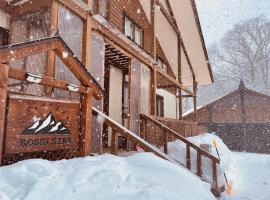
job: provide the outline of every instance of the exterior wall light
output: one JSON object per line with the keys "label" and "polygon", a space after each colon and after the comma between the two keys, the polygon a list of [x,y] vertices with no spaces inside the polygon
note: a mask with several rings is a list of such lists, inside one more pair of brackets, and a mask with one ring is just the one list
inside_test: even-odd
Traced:
{"label": "exterior wall light", "polygon": [[26,73],[27,75],[27,79],[26,77],[27,81],[34,83],[40,83],[42,80],[42,76],[38,75],[28,72]]}
{"label": "exterior wall light", "polygon": [[70,91],[74,92],[78,92],[79,90],[79,86],[72,84],[68,84],[68,86],[67,86],[69,90]]}

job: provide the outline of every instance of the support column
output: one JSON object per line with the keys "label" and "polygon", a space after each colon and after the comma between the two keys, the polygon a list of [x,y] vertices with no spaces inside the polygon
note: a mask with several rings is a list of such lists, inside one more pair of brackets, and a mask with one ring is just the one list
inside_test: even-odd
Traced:
{"label": "support column", "polygon": [[197,82],[194,81],[193,84],[193,91],[194,95],[193,99],[194,111],[194,121],[197,121],[197,84],[198,86]]}
{"label": "support column", "polygon": [[[84,22],[83,27],[83,34],[82,51],[82,62],[88,70],[91,66],[91,57],[90,59],[91,51],[91,45],[90,47],[92,25],[92,17],[90,13],[89,14]],[[84,0],[85,3],[89,6],[93,5],[92,4],[92,0]]]}
{"label": "support column", "polygon": [[[59,4],[57,0],[52,0],[51,3],[51,11],[50,24],[50,28],[49,33],[51,37],[57,30],[58,28],[58,18]],[[48,51],[47,59],[48,59],[47,63],[48,63],[46,76],[55,77],[55,66],[56,56],[52,49]],[[53,95],[53,88],[51,87],[46,86],[45,89],[45,94],[50,97]]]}
{"label": "support column", "polygon": [[92,146],[91,136],[92,132],[91,130],[92,128],[92,108],[93,90],[90,88],[88,88],[87,93],[81,97],[81,114],[82,112],[81,121],[82,125],[80,141],[80,155],[83,156],[88,156],[91,154]]}
{"label": "support column", "polygon": [[[156,69],[157,65],[153,66],[153,70],[151,72],[151,115],[157,116],[156,115],[156,87],[157,89],[156,82]],[[157,56],[156,53],[157,44],[156,46],[157,40],[156,41],[155,23],[155,14],[156,4],[156,0],[151,0],[151,5],[150,9],[151,17],[151,21],[150,21],[152,26],[153,34],[153,57],[156,61]]]}
{"label": "support column", "polygon": [[[182,83],[182,70],[181,65],[182,67],[181,58],[181,46],[180,37],[178,34],[178,81],[181,85]],[[180,87],[178,90],[178,99],[179,105],[178,103],[179,111],[179,119],[182,119],[183,110],[182,95],[182,90]]]}
{"label": "support column", "polygon": [[2,163],[3,149],[4,144],[3,143],[4,134],[5,129],[4,129],[6,114],[7,95],[8,77],[9,67],[8,65],[0,64],[0,77],[1,75],[0,82],[0,167]]}

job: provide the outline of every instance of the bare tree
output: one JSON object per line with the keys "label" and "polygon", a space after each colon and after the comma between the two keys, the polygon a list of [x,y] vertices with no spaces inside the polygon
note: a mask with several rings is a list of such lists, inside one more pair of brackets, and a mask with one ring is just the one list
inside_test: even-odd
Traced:
{"label": "bare tree", "polygon": [[[216,46],[211,48],[210,53],[215,65],[217,63],[218,65],[223,64],[227,69],[217,70],[217,72],[221,72],[223,77],[233,78],[237,79],[241,78],[245,79],[247,84],[258,89],[268,91],[269,73],[269,69],[270,65],[269,61],[270,57],[270,23],[264,16],[260,16],[240,23],[235,25],[232,30],[228,31],[225,35],[221,42],[219,47]],[[263,87],[256,87],[261,84],[263,84]]]}

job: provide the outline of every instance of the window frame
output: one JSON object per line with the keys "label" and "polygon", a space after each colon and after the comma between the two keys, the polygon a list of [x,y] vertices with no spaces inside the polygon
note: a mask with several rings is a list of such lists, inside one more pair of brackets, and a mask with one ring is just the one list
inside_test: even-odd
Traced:
{"label": "window frame", "polygon": [[156,60],[158,64],[158,65],[162,71],[166,72],[167,74],[168,72],[168,65],[161,57],[157,56]]}
{"label": "window frame", "polygon": [[[123,15],[123,24],[122,29],[123,29],[122,31],[125,36],[132,41],[138,46],[141,48],[145,47],[144,46],[144,31],[142,27],[140,26],[133,20],[124,12]],[[130,37],[126,35],[126,19],[130,21],[132,25],[132,36]],[[138,44],[135,39],[136,32],[135,34],[136,28],[139,30],[140,30],[141,36],[140,41],[141,39],[141,44]]]}
{"label": "window frame", "polygon": [[1,40],[0,46],[5,46],[9,44],[9,30],[4,28],[0,27],[0,31],[2,42]]}
{"label": "window frame", "polygon": [[101,14],[100,9],[100,3],[101,5],[100,1],[104,1],[102,0],[94,0],[93,3],[93,7],[92,5],[95,14],[96,14],[100,15],[106,19],[108,19],[108,13],[109,3],[110,1],[108,0],[103,0],[105,1],[106,1],[106,6],[105,4],[106,9],[106,13],[105,15]]}
{"label": "window frame", "polygon": [[[159,117],[164,117],[164,97],[160,95],[156,94],[156,115]],[[158,106],[161,105],[161,109],[159,112],[160,107]],[[161,104],[158,103],[160,102]]]}

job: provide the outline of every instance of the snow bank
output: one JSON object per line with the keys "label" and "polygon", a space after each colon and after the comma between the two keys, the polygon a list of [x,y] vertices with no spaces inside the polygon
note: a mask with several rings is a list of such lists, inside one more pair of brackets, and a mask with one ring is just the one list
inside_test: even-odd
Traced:
{"label": "snow bank", "polygon": [[233,161],[234,159],[233,168],[237,173],[231,177],[233,182],[233,188],[232,195],[228,195],[224,194],[221,199],[224,200],[270,200],[270,193],[269,195],[270,188],[270,155],[257,154],[249,153],[239,153],[233,152]]}
{"label": "snow bank", "polygon": [[[213,140],[217,141],[217,145],[219,152],[221,160],[220,163],[217,168],[218,176],[218,185],[221,186],[225,184],[224,172],[228,174],[232,165],[232,153],[219,137],[214,134],[212,134],[206,133],[201,135],[187,138],[190,141],[195,144],[199,146],[201,144],[207,144],[211,145],[211,153],[218,158],[218,156],[215,148],[213,144]],[[168,150],[169,156],[184,165],[186,165],[186,145],[182,142],[178,140],[176,140],[176,141],[168,143]],[[212,182],[212,163],[210,159],[203,156],[202,157],[202,165],[203,179],[209,182]],[[191,147],[191,170],[195,173],[196,173],[197,167],[196,162],[197,156],[197,152],[193,149]]]}
{"label": "snow bank", "polygon": [[183,168],[159,158],[150,153],[139,153],[129,157],[117,157],[110,155],[72,159],[53,162],[39,159],[23,161],[10,166],[0,168],[0,200],[48,200],[52,199],[57,200],[110,200],[114,199],[133,200],[195,200],[213,200],[215,199],[210,191],[210,185],[203,182],[198,178],[187,170]]}

